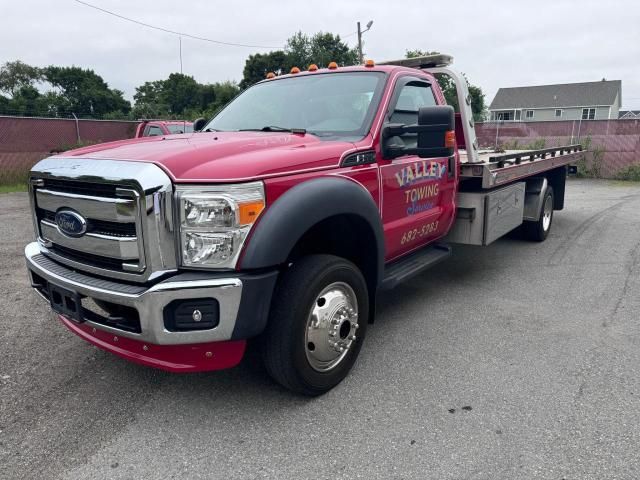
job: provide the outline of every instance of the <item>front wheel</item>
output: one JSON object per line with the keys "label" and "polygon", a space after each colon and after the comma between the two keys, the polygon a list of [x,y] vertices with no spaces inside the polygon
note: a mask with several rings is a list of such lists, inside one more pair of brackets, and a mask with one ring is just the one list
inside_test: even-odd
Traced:
{"label": "front wheel", "polygon": [[367,285],[359,269],[352,263],[342,258],[330,255],[311,255],[298,260],[285,272],[277,287],[272,304],[268,325],[261,339],[263,359],[268,373],[279,383],[290,390],[306,395],[315,396],[325,393],[343,380],[355,362],[365,336],[368,319],[369,302]]}
{"label": "front wheel", "polygon": [[550,231],[553,219],[553,208],[554,200],[552,187],[548,187],[544,196],[542,209],[540,217],[537,221],[527,221],[523,222],[524,233],[526,238],[533,241],[541,242],[546,239]]}

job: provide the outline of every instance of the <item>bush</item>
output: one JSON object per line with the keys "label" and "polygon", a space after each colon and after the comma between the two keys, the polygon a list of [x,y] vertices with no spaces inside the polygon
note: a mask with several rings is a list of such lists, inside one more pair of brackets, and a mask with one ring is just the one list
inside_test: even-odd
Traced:
{"label": "bush", "polygon": [[591,137],[587,136],[580,141],[584,153],[590,151],[592,154],[592,161],[588,162],[585,154],[582,155],[580,159],[576,162],[577,170],[577,178],[602,178],[602,172],[605,149],[601,146],[593,146]]}
{"label": "bush", "polygon": [[631,165],[624,169],[619,171],[616,175],[616,179],[620,180],[640,182],[640,164],[634,164],[636,165]]}
{"label": "bush", "polygon": [[518,139],[515,139],[511,142],[506,142],[500,145],[499,151],[514,150],[540,150],[546,147],[546,138],[539,138],[528,144],[520,144]]}

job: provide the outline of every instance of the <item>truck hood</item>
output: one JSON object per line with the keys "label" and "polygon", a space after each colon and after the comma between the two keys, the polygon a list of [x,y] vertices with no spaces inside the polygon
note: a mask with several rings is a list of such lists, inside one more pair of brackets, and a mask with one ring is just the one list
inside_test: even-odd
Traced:
{"label": "truck hood", "polygon": [[323,141],[311,134],[302,135],[283,132],[203,132],[189,135],[174,135],[119,141],[86,147],[61,154],[66,157],[72,156],[90,159],[104,159],[149,162],[161,166],[176,182],[224,182],[257,179],[262,177],[282,175],[304,170],[328,168],[338,166],[342,153],[354,147],[353,143],[342,141]]}

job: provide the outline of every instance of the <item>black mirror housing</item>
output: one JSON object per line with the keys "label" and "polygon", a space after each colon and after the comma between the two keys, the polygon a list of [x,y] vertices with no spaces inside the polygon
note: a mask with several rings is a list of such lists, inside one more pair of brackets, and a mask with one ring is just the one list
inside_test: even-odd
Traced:
{"label": "black mirror housing", "polygon": [[[391,159],[405,155],[416,155],[422,158],[430,158],[449,157],[454,154],[455,146],[455,118],[454,109],[450,106],[434,106],[420,108],[418,112],[418,124],[409,125],[397,124],[386,124],[382,131],[382,149],[383,157]],[[417,134],[417,143],[416,148],[406,148],[393,141],[395,137],[400,137],[407,134]]]}
{"label": "black mirror housing", "polygon": [[195,120],[193,124],[193,128],[194,132],[198,132],[202,130],[205,126],[207,124],[207,120],[204,118],[200,117]]}
{"label": "black mirror housing", "polygon": [[450,157],[454,154],[455,144],[455,116],[453,107],[449,106],[420,107],[418,114],[418,124],[417,155],[422,158]]}

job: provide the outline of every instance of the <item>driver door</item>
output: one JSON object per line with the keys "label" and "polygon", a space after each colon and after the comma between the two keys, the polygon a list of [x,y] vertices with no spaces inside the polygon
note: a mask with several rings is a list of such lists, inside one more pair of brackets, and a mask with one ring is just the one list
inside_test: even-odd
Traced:
{"label": "driver door", "polygon": [[[424,159],[414,155],[406,155],[390,160],[381,160],[380,173],[382,180],[382,216],[386,241],[386,261],[391,260],[436,240],[447,232],[450,221],[453,217],[455,189],[455,158],[436,158]],[[429,79],[412,76],[404,76],[397,80],[387,113],[386,124],[418,124],[418,108],[439,105]],[[413,133],[387,139],[397,146],[412,148],[417,147],[417,135]]]}

